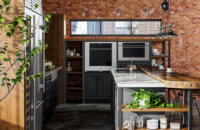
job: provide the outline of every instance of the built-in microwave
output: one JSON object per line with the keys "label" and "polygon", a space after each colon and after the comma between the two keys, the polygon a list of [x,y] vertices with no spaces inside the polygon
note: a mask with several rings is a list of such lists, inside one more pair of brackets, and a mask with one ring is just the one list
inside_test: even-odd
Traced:
{"label": "built-in microwave", "polygon": [[116,52],[117,48],[117,43],[115,42],[85,42],[85,71],[109,71],[113,68],[116,68],[117,60]]}
{"label": "built-in microwave", "polygon": [[150,42],[119,42],[118,45],[118,61],[149,61],[150,59]]}

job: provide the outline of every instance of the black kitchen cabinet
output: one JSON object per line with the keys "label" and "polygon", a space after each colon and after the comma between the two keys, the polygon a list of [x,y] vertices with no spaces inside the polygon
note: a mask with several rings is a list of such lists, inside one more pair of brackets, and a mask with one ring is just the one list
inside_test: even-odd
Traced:
{"label": "black kitchen cabinet", "polygon": [[111,90],[112,86],[111,73],[109,72],[87,72],[85,73],[84,82],[84,101],[90,103],[109,103],[111,99]]}
{"label": "black kitchen cabinet", "polygon": [[61,74],[62,74],[61,70],[58,70],[57,73],[57,77],[53,82],[52,79],[52,75],[49,75],[45,77],[45,86],[44,91],[45,89],[43,96],[44,100],[43,113],[43,121],[46,122],[49,117],[50,117],[54,110],[56,106],[61,100]]}

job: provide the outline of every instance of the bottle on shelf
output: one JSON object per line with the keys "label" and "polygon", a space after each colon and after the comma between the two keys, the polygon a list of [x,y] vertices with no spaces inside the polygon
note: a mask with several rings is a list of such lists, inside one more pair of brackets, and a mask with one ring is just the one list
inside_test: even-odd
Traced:
{"label": "bottle on shelf", "polygon": [[70,62],[68,62],[67,65],[67,71],[70,72],[72,71],[72,67]]}

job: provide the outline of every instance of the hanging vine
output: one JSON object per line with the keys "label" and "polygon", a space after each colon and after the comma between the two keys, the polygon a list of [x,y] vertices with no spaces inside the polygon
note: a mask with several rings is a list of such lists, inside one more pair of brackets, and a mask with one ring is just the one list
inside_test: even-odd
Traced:
{"label": "hanging vine", "polygon": [[[0,43],[0,73],[1,87],[7,87],[7,93],[2,97],[0,97],[0,101],[1,101],[6,98],[16,85],[16,84],[21,83],[21,82],[24,78],[24,73],[27,72],[28,68],[29,67],[31,63],[30,62],[33,57],[35,57],[48,47],[48,45],[43,45],[42,40],[38,40],[39,46],[35,47],[34,47],[29,51],[31,52],[25,54],[25,47],[29,45],[30,43],[31,38],[33,38],[35,30],[39,28],[43,31],[44,31],[48,28],[48,24],[45,25],[37,25],[34,28],[31,26],[32,33],[28,27],[29,26],[31,21],[31,17],[26,15],[25,14],[24,12],[20,13],[21,14],[15,17],[10,21],[9,22],[5,22],[5,17],[8,13],[10,11],[11,5],[10,7],[11,0],[1,0],[0,5],[0,29],[1,33],[5,35],[5,38],[13,38],[15,35],[20,36],[20,41],[23,46],[24,44],[24,49],[18,48],[16,48],[15,53],[15,58],[13,59],[12,60],[9,56],[9,48],[10,44],[6,42],[4,43],[3,44],[1,40]],[[35,74],[28,77],[27,76],[25,80],[31,81],[31,79],[35,80],[35,79],[40,77],[43,75],[43,71],[39,73]],[[17,66],[17,69],[15,73],[12,77],[8,76],[9,71],[14,67],[12,66]],[[45,23],[49,23],[51,16],[50,14],[49,14],[45,16]],[[35,4],[34,8],[37,9],[39,5]]]}

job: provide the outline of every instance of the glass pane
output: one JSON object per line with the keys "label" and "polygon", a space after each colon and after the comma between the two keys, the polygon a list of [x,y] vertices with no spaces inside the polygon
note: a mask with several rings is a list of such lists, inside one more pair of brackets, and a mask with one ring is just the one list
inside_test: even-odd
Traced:
{"label": "glass pane", "polygon": [[102,28],[101,28],[103,36],[104,35],[130,35],[131,33],[131,22],[127,21],[103,21],[102,24]]}
{"label": "glass pane", "polygon": [[132,34],[135,35],[152,35],[159,34],[161,25],[161,21],[133,21],[132,24]]}
{"label": "glass pane", "polygon": [[132,43],[134,44],[128,43],[124,43],[123,46],[123,57],[145,57],[145,44],[143,43]]}
{"label": "glass pane", "polygon": [[110,44],[102,44],[99,43],[95,44],[91,44],[90,47],[90,66],[112,66],[112,45]]}
{"label": "glass pane", "polygon": [[100,33],[100,22],[98,21],[72,21],[71,24],[71,34],[74,35],[99,35]]}

